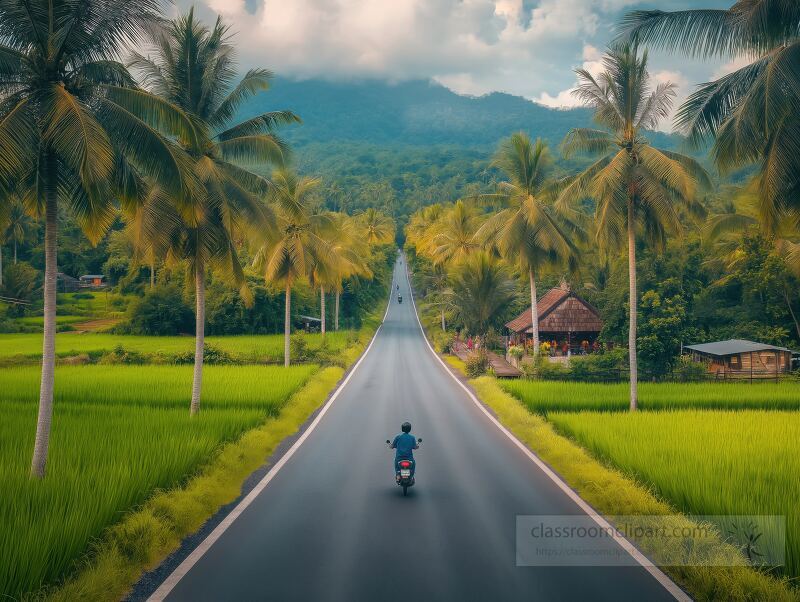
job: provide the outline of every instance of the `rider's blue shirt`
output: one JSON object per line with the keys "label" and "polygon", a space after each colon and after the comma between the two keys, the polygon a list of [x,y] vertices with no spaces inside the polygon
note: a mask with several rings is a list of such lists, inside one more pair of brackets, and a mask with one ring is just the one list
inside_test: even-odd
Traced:
{"label": "rider's blue shirt", "polygon": [[417,445],[415,437],[409,433],[402,433],[396,436],[392,444],[392,448],[396,449],[396,459],[413,459],[413,450],[417,448]]}

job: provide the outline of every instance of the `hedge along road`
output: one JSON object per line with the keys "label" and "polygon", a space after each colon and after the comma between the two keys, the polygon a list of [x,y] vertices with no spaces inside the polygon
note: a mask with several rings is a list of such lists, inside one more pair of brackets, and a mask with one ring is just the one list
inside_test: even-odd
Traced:
{"label": "hedge along road", "polygon": [[[686,596],[657,569],[640,565],[609,567],[523,567],[516,564],[516,516],[521,515],[583,515],[589,508],[492,420],[433,354],[420,330],[403,262],[395,267],[391,302],[384,321],[366,354],[315,423],[218,528],[170,575],[150,600],[340,600],[344,601],[441,600],[669,600]],[[393,454],[384,445],[407,419],[424,442],[417,452],[417,483],[406,498],[394,483]],[[621,544],[607,538],[607,547],[619,553]],[[405,302],[398,305],[396,283]]]}

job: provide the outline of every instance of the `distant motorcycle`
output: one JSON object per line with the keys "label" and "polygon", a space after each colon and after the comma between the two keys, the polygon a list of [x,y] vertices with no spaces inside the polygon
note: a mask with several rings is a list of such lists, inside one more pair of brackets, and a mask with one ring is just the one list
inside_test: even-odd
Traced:
{"label": "distant motorcycle", "polygon": [[398,295],[398,303],[402,303],[402,295]]}
{"label": "distant motorcycle", "polygon": [[[406,496],[409,488],[415,485],[415,479],[412,474],[412,470],[415,465],[415,460],[401,460],[398,462],[400,470],[400,476],[397,482],[398,486],[402,487],[404,496]],[[386,439],[386,445],[391,447],[391,441]],[[418,445],[422,443],[422,439],[418,437],[417,442]]]}

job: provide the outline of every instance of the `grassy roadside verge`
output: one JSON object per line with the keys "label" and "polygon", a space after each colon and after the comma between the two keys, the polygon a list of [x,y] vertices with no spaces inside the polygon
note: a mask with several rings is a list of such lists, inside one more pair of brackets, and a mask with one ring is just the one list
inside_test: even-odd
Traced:
{"label": "grassy roadside verge", "polygon": [[[332,366],[319,371],[286,403],[278,416],[243,434],[238,440],[226,445],[193,477],[180,487],[158,493],[138,508],[126,513],[120,521],[105,532],[79,564],[75,573],[62,584],[30,595],[27,599],[56,601],[120,599],[145,572],[152,569],[178,548],[185,537],[195,532],[221,507],[233,501],[240,495],[242,485],[249,475],[259,468],[285,438],[293,434],[323,403],[346,372],[343,368]],[[349,367],[361,355],[381,320],[376,313],[365,320],[357,341],[341,352],[345,365]]]}
{"label": "grassy roadside verge", "polygon": [[[495,414],[500,422],[550,466],[586,501],[601,514],[608,516],[625,516],[629,527],[631,515],[641,516],[641,526],[646,529],[665,527],[695,527],[692,521],[681,515],[667,503],[659,499],[649,490],[620,472],[601,463],[580,446],[556,432],[546,419],[529,411],[522,403],[504,391],[493,377],[483,377],[468,381],[479,397]],[[670,566],[670,558],[685,558],[686,551],[677,546],[670,548],[653,547],[653,539],[631,540],[676,582],[698,600],[799,600],[800,595],[787,581],[778,579],[742,565],[742,555],[738,549],[724,542],[713,527],[694,552],[698,558],[716,558],[718,564],[728,563],[733,566]],[[464,373],[462,363],[455,358],[447,358],[448,363]],[[668,516],[655,523],[651,517]]]}

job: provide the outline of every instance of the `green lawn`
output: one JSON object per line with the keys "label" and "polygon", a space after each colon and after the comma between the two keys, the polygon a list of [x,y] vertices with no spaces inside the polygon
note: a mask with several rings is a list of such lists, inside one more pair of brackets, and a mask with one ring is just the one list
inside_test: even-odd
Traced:
{"label": "green lawn", "polygon": [[[800,383],[793,381],[784,381],[777,383],[772,382],[754,383],[639,383],[640,408],[646,410],[685,409],[752,409],[795,410],[800,409]],[[544,414],[560,411],[626,411],[629,406],[629,383],[602,384],[598,383],[535,381],[520,379],[499,381],[503,389],[527,405],[531,411]]]}
{"label": "green lawn", "polygon": [[[548,418],[560,432],[573,438],[597,457],[644,483],[683,512],[706,515],[785,515],[787,520],[787,573],[795,579],[800,577],[800,477],[800,454],[797,449],[800,438],[800,413],[777,411],[682,411],[623,413],[549,413]],[[770,546],[768,532],[757,545]]]}
{"label": "green lawn", "polygon": [[[173,336],[157,337],[94,333],[61,332],[56,335],[56,351],[58,356],[62,357],[111,351],[120,344],[127,350],[151,354],[170,354],[194,351],[194,338],[190,336]],[[207,344],[217,347],[235,356],[248,360],[277,362],[283,359],[284,338],[282,334],[270,335],[210,336],[206,338]],[[13,334],[0,334],[0,358],[8,358],[16,356],[29,357],[40,357],[42,349],[42,335],[38,333]],[[328,332],[325,340],[332,350],[337,351],[345,347],[347,339],[347,331]],[[306,338],[310,349],[318,348],[321,340],[321,334],[307,334]]]}
{"label": "green lawn", "polygon": [[56,372],[56,398],[47,475],[42,482],[31,481],[28,474],[35,430],[39,371],[37,367],[0,369],[0,481],[3,491],[0,501],[0,592],[14,597],[62,577],[106,526],[117,521],[123,512],[143,502],[155,489],[175,487],[208,460],[219,446],[278,413],[288,397],[310,378],[316,366],[277,367],[269,366],[208,366],[204,372],[204,388],[200,416],[189,419],[192,366],[114,366],[59,367]]}

